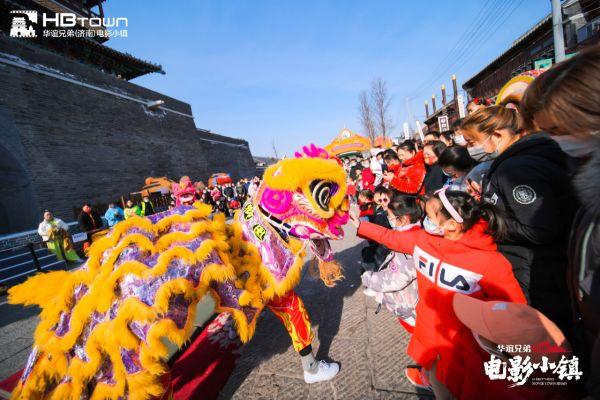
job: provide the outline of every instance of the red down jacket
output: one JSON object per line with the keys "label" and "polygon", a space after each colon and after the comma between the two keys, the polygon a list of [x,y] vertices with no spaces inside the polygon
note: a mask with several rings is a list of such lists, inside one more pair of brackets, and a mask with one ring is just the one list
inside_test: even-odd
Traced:
{"label": "red down jacket", "polygon": [[426,173],[426,168],[424,162],[423,152],[419,150],[416,155],[405,161],[394,171],[394,178],[390,181],[390,185],[395,189],[403,193],[410,194],[424,194],[424,189],[423,184]]}

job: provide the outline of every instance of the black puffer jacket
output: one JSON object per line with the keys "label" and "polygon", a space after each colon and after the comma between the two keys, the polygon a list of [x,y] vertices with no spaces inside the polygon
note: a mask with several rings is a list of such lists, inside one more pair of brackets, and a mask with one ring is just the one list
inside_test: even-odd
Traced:
{"label": "black puffer jacket", "polygon": [[432,193],[443,187],[447,179],[447,177],[443,172],[442,168],[436,163],[436,164],[430,166],[426,166],[427,171],[425,176],[423,185],[427,194]]}
{"label": "black puffer jacket", "polygon": [[544,133],[536,133],[525,136],[512,145],[495,159],[483,181],[484,197],[507,213],[508,237],[498,244],[498,249],[512,264],[514,273],[532,306],[539,310],[551,319],[569,336],[572,326],[572,314],[569,304],[566,280],[567,248],[570,226],[576,206],[575,194],[571,184],[572,178],[569,173],[571,162],[570,157],[560,149],[557,143]]}
{"label": "black puffer jacket", "polygon": [[573,345],[580,358],[589,393],[593,399],[600,398],[600,200],[600,138],[592,140],[589,144],[593,150],[591,159],[586,163],[578,174],[575,181],[577,194],[581,205],[574,220],[569,245],[569,265],[568,270],[570,294],[576,317],[576,338]]}

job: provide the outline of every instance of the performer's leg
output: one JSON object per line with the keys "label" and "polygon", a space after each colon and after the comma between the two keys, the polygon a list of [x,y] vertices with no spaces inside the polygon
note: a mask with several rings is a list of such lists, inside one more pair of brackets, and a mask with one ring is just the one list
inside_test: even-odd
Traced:
{"label": "performer's leg", "polygon": [[278,319],[283,323],[291,338],[294,348],[300,354],[304,373],[305,381],[308,383],[323,381],[332,379],[339,372],[339,365],[335,363],[318,362],[313,355],[311,342],[314,338],[312,331],[309,317],[305,307],[300,297],[292,290],[284,295],[275,298],[270,301],[268,306]]}
{"label": "performer's leg", "polygon": [[284,295],[273,299],[269,302],[268,307],[283,324],[291,338],[294,349],[299,352],[311,344],[314,337],[312,331],[309,317],[305,307],[299,296],[292,290]]}

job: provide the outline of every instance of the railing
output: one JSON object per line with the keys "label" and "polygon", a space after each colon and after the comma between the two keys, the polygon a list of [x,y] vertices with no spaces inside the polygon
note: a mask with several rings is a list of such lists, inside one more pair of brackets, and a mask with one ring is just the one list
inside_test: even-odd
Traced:
{"label": "railing", "polygon": [[59,260],[54,254],[44,247],[29,241],[26,245],[17,246],[4,250],[0,252],[0,287],[5,288],[22,282],[29,277],[37,273],[67,268],[67,263],[63,260]]}
{"label": "railing", "polygon": [[42,272],[41,264],[40,263],[36,253],[34,249],[34,244],[30,242],[25,246],[29,251],[30,255],[32,256],[33,262],[35,267],[38,272]]}

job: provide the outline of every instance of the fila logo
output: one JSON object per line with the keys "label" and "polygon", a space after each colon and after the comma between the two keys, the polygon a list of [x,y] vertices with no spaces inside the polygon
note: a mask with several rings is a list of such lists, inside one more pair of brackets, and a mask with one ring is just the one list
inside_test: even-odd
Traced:
{"label": "fila logo", "polygon": [[415,246],[414,251],[414,256],[415,268],[432,282],[435,283],[436,279],[437,266],[440,262],[440,260],[430,255],[421,249],[417,246]]}
{"label": "fila logo", "polygon": [[416,270],[438,286],[444,289],[465,294],[471,294],[482,289],[478,282],[482,279],[482,275],[476,273],[471,271],[460,268],[444,262],[440,264],[440,260],[432,256],[417,246],[415,246],[414,253],[414,260]]}
{"label": "fila logo", "polygon": [[465,294],[471,294],[482,289],[478,283],[483,276],[479,274],[445,263],[442,263],[440,267],[440,272],[437,285],[443,288]]}

